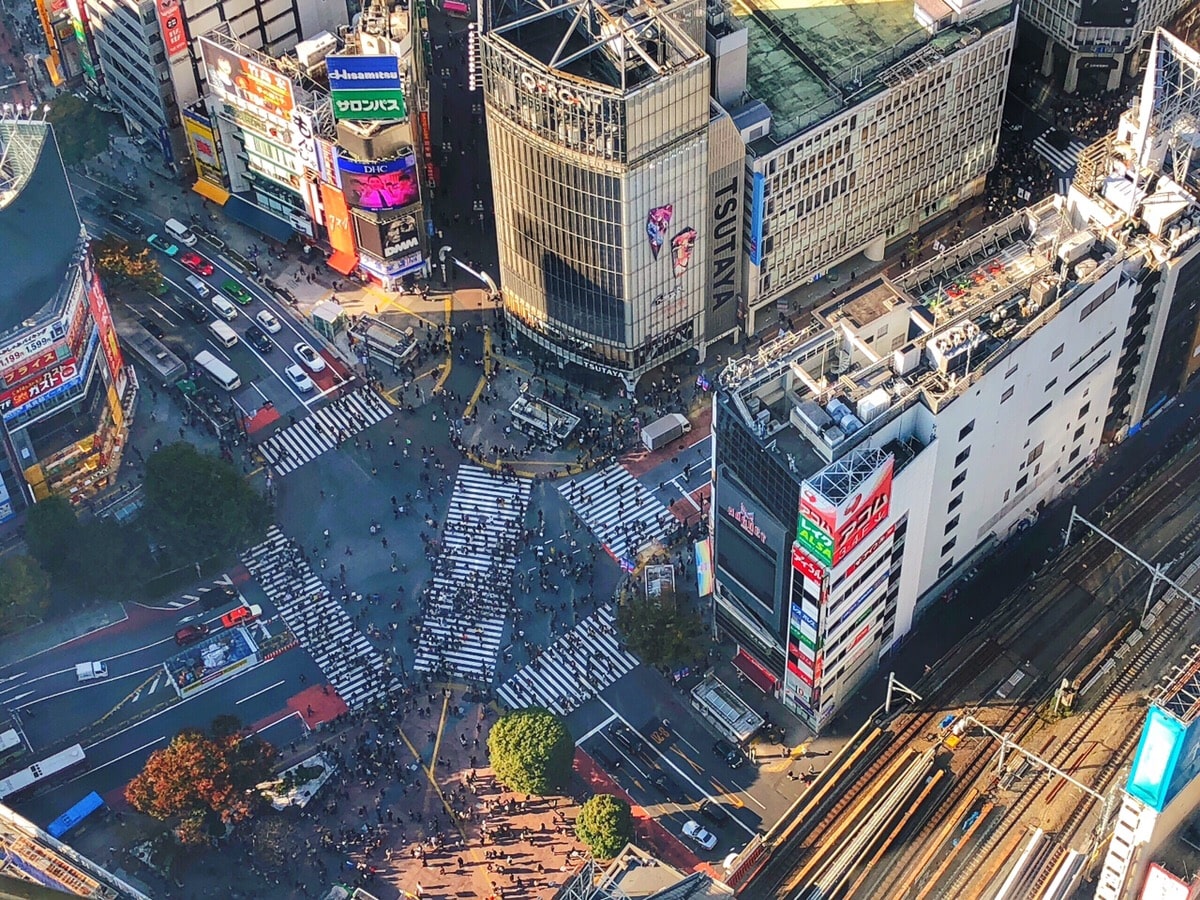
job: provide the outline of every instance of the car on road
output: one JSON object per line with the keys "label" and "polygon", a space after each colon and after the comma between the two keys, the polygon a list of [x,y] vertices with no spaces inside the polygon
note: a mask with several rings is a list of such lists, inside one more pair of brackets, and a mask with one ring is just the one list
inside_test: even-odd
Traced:
{"label": "car on road", "polygon": [[615,723],[609,727],[609,734],[615,742],[632,754],[640,754],[644,748],[644,743],[639,735],[628,726],[622,723]]}
{"label": "car on road", "polygon": [[169,256],[174,257],[178,252],[178,247],[155,233],[147,236],[147,243],[152,247],[164,253]]}
{"label": "car on road", "polygon": [[700,815],[715,825],[720,825],[728,822],[730,815],[719,802],[706,799],[698,806],[698,811]]}
{"label": "car on road", "polygon": [[226,628],[232,628],[240,624],[248,623],[262,616],[262,610],[260,606],[256,605],[244,605],[235,608],[222,616],[221,621],[222,626]]}
{"label": "car on road", "polygon": [[325,360],[308,344],[304,342],[299,342],[293,347],[294,352],[307,367],[310,371],[315,372],[323,371],[326,367]]}
{"label": "car on road", "polygon": [[621,768],[621,759],[605,741],[599,740],[594,742],[588,752],[593,758],[597,762],[605,769],[610,772],[616,771]]}
{"label": "car on road", "polygon": [[222,297],[218,296],[211,300],[212,306],[221,317],[227,321],[232,321],[238,317],[238,311],[234,306]]}
{"label": "car on road", "polygon": [[263,353],[268,353],[274,348],[274,344],[266,334],[257,326],[251,325],[246,330],[244,334],[244,339],[254,348]]}
{"label": "car on road", "polygon": [[184,312],[194,323],[202,325],[210,322],[210,314],[205,306],[197,300],[189,298],[184,304]]}
{"label": "car on road", "polygon": [[682,799],[682,793],[677,783],[664,773],[660,773],[651,779],[651,784],[667,801],[678,802]]}
{"label": "car on road", "polygon": [[682,826],[682,834],[697,844],[704,849],[709,850],[714,849],[717,843],[717,838],[715,834],[706,830],[696,820],[689,820]]}
{"label": "car on road", "polygon": [[138,318],[138,322],[142,327],[156,338],[161,339],[165,336],[165,331],[159,324],[147,316],[143,316]]}
{"label": "car on road", "polygon": [[184,252],[179,259],[180,263],[190,270],[200,275],[209,276],[213,274],[214,270],[213,264],[194,251],[189,250]]}
{"label": "car on road", "polygon": [[250,304],[253,298],[247,289],[234,279],[230,278],[223,281],[220,287],[221,292],[240,305],[244,306]]}
{"label": "car on road", "polygon": [[175,634],[175,641],[178,646],[186,646],[196,642],[204,638],[210,632],[207,624],[201,622],[189,624],[177,630]]}
{"label": "car on road", "polygon": [[230,585],[219,585],[212,589],[201,591],[201,605],[204,610],[210,611],[234,600],[244,603],[238,591]]}
{"label": "car on road", "polygon": [[107,218],[112,222],[123,227],[136,236],[140,236],[144,233],[144,229],[140,222],[132,216],[120,210],[114,210],[107,213]]}
{"label": "car on road", "polygon": [[294,365],[286,367],[285,371],[293,387],[298,391],[302,393],[312,391],[315,386],[308,374],[298,365]]}
{"label": "car on road", "polygon": [[278,319],[268,310],[264,309],[255,314],[254,318],[258,324],[265,331],[270,334],[278,333],[281,330],[282,326]]}
{"label": "car on road", "polygon": [[713,752],[727,764],[732,769],[736,769],[745,763],[745,757],[743,753],[735,747],[722,739],[718,739],[712,746]]}

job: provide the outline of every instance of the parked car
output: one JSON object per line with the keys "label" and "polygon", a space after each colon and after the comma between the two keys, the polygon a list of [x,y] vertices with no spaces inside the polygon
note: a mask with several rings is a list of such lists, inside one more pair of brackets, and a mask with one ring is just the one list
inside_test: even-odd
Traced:
{"label": "parked car", "polygon": [[251,325],[246,330],[244,334],[244,339],[254,348],[263,353],[268,353],[274,348],[274,344],[260,328],[255,325]]}
{"label": "parked car", "polygon": [[609,729],[609,734],[615,742],[623,747],[632,754],[640,754],[644,748],[644,743],[639,735],[628,726],[622,723],[613,723]]}
{"label": "parked car", "polygon": [[213,264],[194,251],[189,250],[184,252],[179,259],[180,263],[190,270],[200,275],[209,276],[213,274],[214,270]]}
{"label": "parked car", "polygon": [[294,388],[301,393],[312,391],[315,386],[308,374],[298,365],[293,365],[286,367],[285,371]]}
{"label": "parked car", "polygon": [[177,630],[175,634],[175,642],[180,646],[185,646],[197,642],[206,636],[209,631],[207,624],[203,623],[191,623]]}
{"label": "parked car", "polygon": [[178,247],[155,233],[147,236],[147,243],[152,247],[164,253],[169,256],[174,257],[178,252]]}
{"label": "parked car", "polygon": [[132,216],[120,210],[113,210],[108,213],[107,217],[110,221],[123,227],[135,236],[140,236],[144,233],[144,229],[140,222]]}
{"label": "parked car", "polygon": [[714,743],[712,748],[714,753],[720,758],[732,769],[736,769],[745,763],[745,756],[741,751],[722,739],[718,739]]}
{"label": "parked car", "polygon": [[294,352],[309,369],[313,372],[319,372],[324,370],[326,366],[325,360],[308,344],[304,342],[300,342],[294,345]]}
{"label": "parked car", "polygon": [[268,310],[264,309],[255,314],[254,318],[264,331],[270,334],[278,333],[282,327],[278,319]]}
{"label": "parked car", "polygon": [[729,821],[730,815],[720,803],[706,799],[702,802],[698,808],[700,815],[715,825],[721,825]]}
{"label": "parked car", "polygon": [[225,280],[221,285],[220,290],[227,296],[235,302],[243,306],[250,304],[252,300],[252,296],[247,289],[234,279],[230,278]]}
{"label": "parked car", "polygon": [[201,593],[201,605],[204,610],[209,611],[220,607],[234,600],[244,602],[236,589],[228,585],[222,585]]}
{"label": "parked car", "polygon": [[711,850],[715,848],[717,841],[716,835],[706,830],[696,820],[689,820],[683,825],[682,830],[683,835],[697,844],[704,849]]}

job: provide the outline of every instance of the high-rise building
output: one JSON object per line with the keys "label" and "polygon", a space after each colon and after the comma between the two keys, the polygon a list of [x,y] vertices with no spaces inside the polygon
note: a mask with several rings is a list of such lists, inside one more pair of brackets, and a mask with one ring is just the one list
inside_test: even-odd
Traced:
{"label": "high-rise building", "polygon": [[301,40],[349,23],[348,6],[339,0],[193,0],[185,5],[177,0],[79,0],[95,45],[105,93],[121,111],[128,129],[156,143],[168,165],[188,164],[182,111],[196,104],[204,92],[200,47],[195,38],[226,23],[230,34],[247,46],[273,57],[293,49]]}
{"label": "high-rise building", "polygon": [[716,627],[738,643],[735,664],[819,731],[937,599],[993,545],[1030,521],[1086,471],[1102,441],[1121,440],[1179,391],[1200,367],[1197,291],[1200,282],[1200,179],[1192,161],[1200,110],[1200,55],[1162,32],[1155,39],[1142,97],[1113,134],[1084,152],[1072,191],[1019,211],[894,279],[877,279],[822,309],[812,329],[781,335],[754,355],[729,362],[714,400],[714,532]]}
{"label": "high-rise building", "polygon": [[52,129],[43,122],[0,117],[0,240],[6,273],[0,289],[0,522],[34,501],[56,492],[77,501],[108,485],[119,469],[136,384],[126,369],[100,279],[95,271]]}

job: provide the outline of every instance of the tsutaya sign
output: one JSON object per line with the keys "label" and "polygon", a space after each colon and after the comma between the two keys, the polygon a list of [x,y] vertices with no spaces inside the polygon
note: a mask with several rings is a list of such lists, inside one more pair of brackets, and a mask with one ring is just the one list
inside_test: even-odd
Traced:
{"label": "tsutaya sign", "polygon": [[[802,484],[796,543],[828,568],[836,566],[864,539],[889,516],[894,460],[891,454],[880,454],[875,467],[863,476],[858,476],[857,481],[841,502],[835,503],[826,497],[819,486],[824,479],[831,477],[833,468],[864,464],[864,458],[857,453],[850,458],[836,462]],[[841,479],[857,477],[842,470],[835,475]]]}
{"label": "tsutaya sign", "polygon": [[550,80],[544,76],[527,71],[522,71],[519,76],[520,83],[527,91],[548,95],[564,104],[581,107],[590,107],[593,112],[599,112],[603,107],[603,98],[576,92],[570,86]]}

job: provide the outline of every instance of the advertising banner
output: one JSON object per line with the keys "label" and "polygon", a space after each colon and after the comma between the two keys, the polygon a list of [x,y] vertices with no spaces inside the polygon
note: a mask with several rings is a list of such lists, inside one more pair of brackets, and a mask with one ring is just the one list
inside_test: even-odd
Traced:
{"label": "advertising banner", "polygon": [[[185,111],[183,115],[183,123],[190,150],[198,168],[198,174],[204,176],[205,172],[220,173],[223,169],[217,152],[215,136],[211,126]],[[220,181],[219,176],[216,181]]]}
{"label": "advertising banner", "polygon": [[30,401],[71,381],[77,374],[77,360],[71,358],[52,369],[45,371],[40,375],[0,394],[0,411],[7,413],[11,410],[16,410]]}
{"label": "advertising banner", "polygon": [[50,348],[38,355],[6,371],[1,377],[4,387],[12,387],[30,377],[54,366],[59,362],[61,356],[69,355],[67,351],[67,344],[63,343]]}
{"label": "advertising banner", "polygon": [[210,88],[227,103],[237,108],[252,110],[276,125],[291,130],[294,102],[291,81],[286,76],[201,37],[202,52]]}
{"label": "advertising banner", "polygon": [[357,215],[352,216],[358,247],[384,260],[392,260],[420,250],[419,223],[413,215],[403,214],[395,218],[382,222],[374,222]]}
{"label": "advertising banner", "polygon": [[321,195],[325,213],[325,224],[329,234],[330,243],[335,251],[353,255],[358,253],[350,221],[350,214],[344,197],[336,188],[322,182]]}
{"label": "advertising banner", "polygon": [[60,320],[54,322],[23,338],[15,345],[0,351],[0,368],[8,368],[14,366],[30,357],[37,355],[54,343],[64,337],[66,333],[66,324]]}
{"label": "advertising banner", "polygon": [[188,40],[182,11],[179,0],[157,0],[157,11],[165,49],[168,59],[175,58],[188,50]]}
{"label": "advertising banner", "polygon": [[318,137],[316,141],[317,163],[318,161],[317,171],[322,182],[338,188],[340,193],[341,184],[340,173],[337,164],[337,152],[336,145],[325,139]]}
{"label": "advertising banner", "polygon": [[833,538],[810,520],[802,515],[798,521],[796,542],[809,554],[827,568],[832,568],[834,557],[834,545]]}
{"label": "advertising banner", "polygon": [[836,504],[827,499],[808,479],[801,485],[800,514],[797,529],[797,542],[829,567],[835,566],[879,525],[888,517],[895,459],[889,454],[870,475],[862,479],[841,503]]}
{"label": "advertising banner", "polygon": [[751,231],[748,247],[751,262],[756,265],[761,264],[762,256],[762,240],[765,200],[765,177],[760,171],[753,174],[752,190]]}
{"label": "advertising banner", "polygon": [[401,90],[403,86],[398,57],[393,56],[371,55],[344,55],[332,54],[326,57],[330,91],[381,90]]}
{"label": "advertising banner", "polygon": [[403,94],[397,90],[358,90],[354,91],[331,91],[331,100],[335,120],[389,120],[407,118],[406,106]]}
{"label": "advertising banner", "polygon": [[798,543],[794,543],[792,550],[792,564],[794,569],[799,572],[809,581],[820,583],[823,577],[823,571],[820,566]]}
{"label": "advertising banner", "polygon": [[123,360],[109,307],[103,291],[98,273],[93,273],[92,280],[88,293],[89,305],[99,331],[101,347],[105,357],[111,379],[110,383],[117,387],[118,393],[124,389],[124,371]]}
{"label": "advertising banner", "polygon": [[303,109],[294,109],[293,114],[293,148],[302,170],[318,171],[319,166],[315,138],[315,131],[312,114],[308,111]]}
{"label": "advertising banner", "polygon": [[343,192],[349,205],[360,209],[373,210],[395,209],[410,205],[419,199],[419,191],[414,154],[396,159],[378,162],[359,162],[339,155],[337,162]]}

